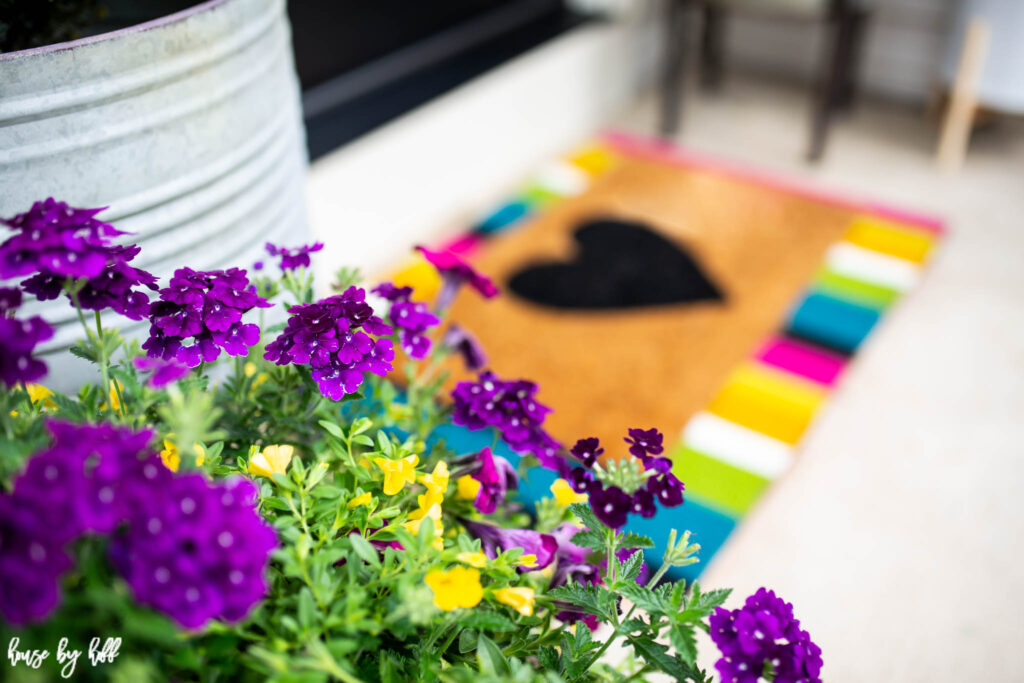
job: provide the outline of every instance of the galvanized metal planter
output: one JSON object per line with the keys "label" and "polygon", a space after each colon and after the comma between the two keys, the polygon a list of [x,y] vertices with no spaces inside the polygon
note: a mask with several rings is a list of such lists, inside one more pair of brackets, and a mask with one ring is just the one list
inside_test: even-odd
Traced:
{"label": "galvanized metal planter", "polygon": [[[110,206],[100,217],[131,233],[143,250],[134,263],[162,277],[181,266],[203,269],[252,265],[267,240],[296,244],[308,239],[303,190],[307,156],[284,0],[212,0],[161,19],[92,38],[0,55],[0,217],[26,210],[34,200],[52,196],[78,206]],[[30,305],[58,328],[46,351],[47,355],[68,347],[81,333],[73,309],[63,300]],[[92,375],[91,368],[65,354],[49,358],[51,382],[64,388]]]}

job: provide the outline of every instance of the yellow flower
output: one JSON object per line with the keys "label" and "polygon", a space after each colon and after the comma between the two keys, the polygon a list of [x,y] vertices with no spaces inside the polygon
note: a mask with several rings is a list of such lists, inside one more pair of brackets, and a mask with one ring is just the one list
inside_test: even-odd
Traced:
{"label": "yellow flower", "polygon": [[496,599],[501,603],[511,607],[524,616],[532,616],[534,610],[535,598],[535,593],[534,589],[526,587],[508,587],[495,590],[494,593]]}
{"label": "yellow flower", "polygon": [[483,552],[462,552],[457,555],[457,560],[472,567],[481,568],[486,566],[488,558]]}
{"label": "yellow flower", "polygon": [[374,458],[374,462],[385,474],[383,492],[387,495],[394,495],[400,492],[408,483],[412,483],[415,479],[415,467],[419,461],[418,456],[413,455],[397,460],[392,460],[382,457]]}
{"label": "yellow flower", "polygon": [[250,458],[248,469],[250,474],[272,478],[272,474],[285,474],[294,454],[294,447],[290,445],[268,445]]}
{"label": "yellow flower", "polygon": [[426,509],[422,507],[410,513],[408,520],[400,525],[414,535],[418,535],[423,519],[429,518],[433,521],[434,531],[432,546],[438,550],[443,550],[443,540],[442,535],[444,531],[441,508],[439,504],[435,504]]}
{"label": "yellow flower", "polygon": [[463,475],[457,481],[457,489],[456,498],[462,500],[474,500],[478,494],[481,486],[480,482],[474,479],[469,475]]}
{"label": "yellow flower", "polygon": [[[53,395],[51,391],[43,385],[34,383],[29,383],[25,385],[31,403],[35,405],[41,403],[42,410],[52,409],[56,409],[56,405],[51,397]],[[17,417],[19,413],[15,409],[10,412],[11,417]]]}
{"label": "yellow flower", "polygon": [[118,396],[118,390],[123,391],[125,386],[120,381],[112,379],[109,382],[109,404],[105,404],[103,407],[105,408],[109,405],[111,411],[120,411],[121,407],[121,403]]}
{"label": "yellow flower", "polygon": [[243,367],[243,371],[246,377],[251,377],[256,376],[252,383],[252,387],[255,388],[267,381],[268,377],[266,373],[260,373],[256,375],[258,368],[253,362],[246,362]]}
{"label": "yellow flower", "polygon": [[558,505],[564,507],[574,503],[586,503],[589,497],[584,493],[578,493],[573,490],[571,486],[566,480],[559,478],[549,487]]}
{"label": "yellow flower", "polygon": [[449,481],[449,470],[445,461],[439,461],[431,474],[422,475],[418,481],[423,484],[429,489],[439,491],[442,493],[446,491]]}
{"label": "yellow flower", "polygon": [[519,557],[517,561],[519,565],[527,568],[536,566],[538,563],[537,558],[535,554],[524,554]]}
{"label": "yellow flower", "polygon": [[[180,455],[176,444],[168,439],[163,440],[164,449],[160,452],[160,456],[165,466],[173,472],[177,472],[180,465]],[[205,462],[205,449],[197,442],[192,445],[196,453],[195,465],[200,466]],[[172,434],[167,436],[174,436]]]}
{"label": "yellow flower", "polygon": [[372,493],[366,492],[354,498],[347,503],[347,508],[352,509],[363,506],[369,506],[372,502]]}
{"label": "yellow flower", "polygon": [[449,611],[460,607],[471,608],[479,604],[483,596],[483,591],[480,581],[480,572],[476,569],[456,567],[448,571],[434,570],[427,573],[424,579],[434,594],[434,603],[440,610]]}

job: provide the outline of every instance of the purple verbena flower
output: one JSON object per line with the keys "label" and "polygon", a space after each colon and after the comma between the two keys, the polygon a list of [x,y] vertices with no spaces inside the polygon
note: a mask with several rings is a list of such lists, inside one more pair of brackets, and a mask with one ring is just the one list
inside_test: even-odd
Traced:
{"label": "purple verbena flower", "polygon": [[22,294],[20,289],[16,288],[12,288],[0,287],[0,317],[9,312],[17,310],[20,306],[22,302]]}
{"label": "purple verbena flower", "polygon": [[589,502],[594,513],[601,522],[613,529],[620,529],[625,524],[633,502],[632,497],[616,486],[608,486],[589,493]]}
{"label": "purple verbena flower", "polygon": [[485,367],[487,363],[487,357],[482,347],[477,339],[465,329],[454,323],[448,327],[441,340],[441,346],[449,349],[461,356],[467,370],[477,371]]}
{"label": "purple verbena flower", "polygon": [[459,382],[452,393],[454,402],[453,423],[475,430],[493,427],[499,430],[506,443],[516,451],[533,453],[544,467],[564,473],[568,471],[567,462],[557,454],[561,446],[542,427],[544,419],[551,409],[536,401],[537,384],[524,380],[502,380],[489,371],[480,374],[478,382]]}
{"label": "purple verbena flower", "polygon": [[[48,368],[44,362],[31,356],[37,345],[53,337],[54,333],[53,329],[42,317],[34,316],[23,320],[10,317],[0,317],[0,380],[10,388],[21,382],[35,382],[46,374]],[[11,296],[8,301],[14,301]]]}
{"label": "purple verbena flower", "polygon": [[250,285],[245,270],[234,268],[224,271],[195,271],[189,268],[176,269],[168,287],[160,290],[160,300],[152,304],[149,316],[151,323],[149,339],[142,345],[150,358],[176,359],[191,367],[216,360],[223,349],[229,356],[247,355],[249,348],[258,344],[260,332],[258,325],[242,323],[242,316],[255,307],[267,308],[272,305],[256,293],[255,287]]}
{"label": "purple verbena flower", "polygon": [[685,488],[683,483],[670,472],[657,475],[648,479],[646,486],[648,492],[653,495],[662,506],[667,507],[674,507],[680,505],[684,502],[683,493]]}
{"label": "purple verbena flower", "polygon": [[442,311],[446,310],[453,301],[458,291],[463,284],[468,284],[480,294],[486,298],[492,298],[498,295],[499,291],[490,279],[476,271],[472,266],[456,255],[447,251],[435,251],[422,246],[416,246],[417,250],[438,270],[442,278],[442,286],[435,305],[435,310]]}
{"label": "purple verbena flower", "polygon": [[390,334],[393,329],[376,316],[371,306],[365,302],[365,290],[355,287],[351,287],[342,294],[329,297],[314,303],[295,306],[288,311],[291,315],[286,328],[281,335],[267,346],[264,358],[279,364],[309,365],[322,394],[334,400],[341,400],[344,395],[356,392],[362,383],[366,371],[385,377],[393,368],[394,349],[390,340],[371,337]]}
{"label": "purple verbena flower", "polygon": [[822,665],[821,650],[811,639],[808,633],[800,628],[800,622],[794,617],[792,605],[777,597],[774,592],[762,587],[754,594],[747,598],[743,607],[731,611],[722,607],[716,608],[709,621],[711,637],[722,654],[715,666],[723,683],[756,683],[770,666],[774,680],[787,683],[819,683]]}
{"label": "purple verbena flower", "polygon": [[594,437],[579,439],[570,451],[570,453],[583,463],[588,468],[592,467],[597,461],[600,455],[604,454],[604,449],[600,445],[599,439]]}
{"label": "purple verbena flower", "polygon": [[477,455],[478,468],[469,475],[481,484],[479,491],[474,502],[476,509],[483,514],[492,514],[499,504],[503,502],[509,489],[516,489],[518,485],[518,475],[512,465],[503,457],[494,455],[489,447],[485,447]]}
{"label": "purple verbena flower", "polygon": [[[133,320],[142,320],[148,316],[150,307],[149,296],[135,288],[144,287],[157,290],[157,278],[148,272],[129,265],[141,249],[137,245],[108,247],[107,252],[108,263],[99,274],[87,280],[77,294],[78,301],[83,309],[100,311],[108,308]],[[40,300],[56,299],[63,291],[65,278],[49,272],[40,272],[24,281],[21,286]]]}
{"label": "purple verbena flower", "polygon": [[554,559],[559,544],[552,535],[540,533],[529,529],[508,529],[488,524],[462,520],[467,530],[473,536],[480,539],[483,552],[490,558],[494,558],[500,553],[515,548],[522,549],[524,555],[532,555],[536,557],[536,563],[530,566],[521,566],[520,571],[532,571],[546,568]]}
{"label": "purple verbena flower", "polygon": [[143,357],[138,357],[133,360],[135,368],[144,372],[152,372],[147,385],[153,388],[161,388],[184,377],[191,370],[186,366],[173,359],[166,359]]}
{"label": "purple verbena flower", "polygon": [[421,360],[427,357],[432,345],[431,339],[425,334],[429,329],[439,324],[441,320],[431,312],[425,304],[411,300],[412,291],[410,287],[398,287],[386,281],[375,287],[372,291],[390,302],[388,321],[398,331],[402,347],[411,358]]}
{"label": "purple verbena flower", "polygon": [[62,278],[92,278],[98,276],[108,264],[109,239],[124,234],[109,224],[95,218],[104,208],[74,208],[50,198],[35,202],[29,211],[6,219],[0,219],[1,223],[13,229],[15,233],[0,245],[0,279],[42,272]]}
{"label": "purple verbena flower", "polygon": [[257,490],[254,484],[242,478],[235,478],[215,485],[199,473],[174,476],[167,487],[155,491],[130,519],[126,531],[114,537],[110,550],[112,562],[126,579],[138,601],[166,613],[186,628],[198,628],[214,617],[232,622],[242,619],[267,591],[265,573],[270,554],[277,544],[275,532],[261,518],[256,509]]}
{"label": "purple verbena flower", "polygon": [[639,458],[644,459],[648,456],[660,455],[663,451],[663,436],[655,427],[647,430],[637,428],[632,428],[628,430],[629,436],[623,440],[630,445],[629,452]]}
{"label": "purple verbena flower", "polygon": [[309,254],[322,250],[324,246],[323,243],[317,242],[311,245],[302,245],[298,247],[292,248],[279,247],[267,241],[265,248],[269,256],[281,256],[280,267],[282,271],[294,270],[303,267],[309,267],[311,263]]}

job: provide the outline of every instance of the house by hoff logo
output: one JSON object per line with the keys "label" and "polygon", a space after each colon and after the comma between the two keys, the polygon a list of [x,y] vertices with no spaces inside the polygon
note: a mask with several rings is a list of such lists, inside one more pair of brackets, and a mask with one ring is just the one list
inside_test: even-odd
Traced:
{"label": "house by hoff logo", "polygon": [[[50,650],[19,649],[21,638],[13,637],[9,642],[7,654],[11,667],[23,666],[38,670],[51,655]],[[104,639],[93,637],[88,648],[88,659],[91,666],[95,667],[99,665],[112,663],[118,656],[122,640],[120,637],[108,637]],[[83,651],[70,648],[68,638],[64,637],[58,643],[56,653],[56,663],[61,669],[61,677],[67,679],[73,676]]]}

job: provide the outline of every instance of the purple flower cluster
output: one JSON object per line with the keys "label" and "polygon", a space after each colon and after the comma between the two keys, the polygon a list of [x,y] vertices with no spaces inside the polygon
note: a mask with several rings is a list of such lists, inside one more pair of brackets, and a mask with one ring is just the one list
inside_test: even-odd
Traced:
{"label": "purple flower cluster", "polygon": [[[110,246],[107,251],[108,263],[98,275],[87,280],[77,294],[79,303],[83,309],[100,311],[109,308],[133,320],[142,320],[148,316],[150,308],[149,296],[135,288],[142,287],[157,290],[157,278],[146,271],[128,265],[140,251],[140,246]],[[42,300],[56,299],[63,291],[65,278],[49,272],[40,272],[22,282],[25,291]]]}
{"label": "purple flower cluster", "polygon": [[766,667],[770,667],[775,683],[819,683],[822,665],[821,650],[811,639],[809,634],[800,628],[800,623],[794,616],[792,605],[777,597],[774,592],[762,587],[754,594],[747,598],[742,609],[730,610],[718,607],[709,619],[711,637],[723,655],[715,665],[723,683],[756,683],[766,672]]}
{"label": "purple flower cluster", "polygon": [[365,300],[365,290],[352,286],[342,294],[329,297],[314,303],[295,306],[288,311],[291,315],[286,328],[279,337],[267,346],[264,358],[280,365],[292,364],[309,366],[322,394],[333,400],[341,400],[345,394],[357,392],[367,371],[383,377],[393,369],[394,350],[390,340],[370,337],[390,334],[393,329],[381,320]]}
{"label": "purple flower cluster", "polygon": [[452,419],[454,423],[474,431],[490,427],[498,429],[506,443],[516,451],[534,454],[544,467],[563,473],[567,471],[567,463],[558,453],[562,446],[542,428],[545,417],[552,410],[537,401],[536,396],[538,388],[535,383],[525,380],[502,380],[489,370],[479,374],[479,382],[459,382],[452,392],[454,407]]}
{"label": "purple flower cluster", "polygon": [[426,305],[420,302],[411,301],[412,287],[397,287],[388,281],[375,287],[372,291],[390,302],[388,320],[393,327],[400,331],[400,340],[403,350],[413,359],[422,360],[429,354],[432,344],[431,339],[425,334],[429,329],[439,324],[441,320],[432,313]]}
{"label": "purple flower cluster", "polygon": [[657,512],[657,502],[666,507],[673,507],[683,504],[684,485],[671,471],[672,461],[665,457],[658,457],[663,451],[663,435],[655,429],[646,430],[633,428],[625,440],[630,445],[630,452],[641,460],[646,471],[654,471],[645,484],[630,495],[617,486],[611,485],[605,486],[598,480],[590,469],[604,451],[597,438],[580,439],[569,452],[585,466],[575,468],[568,473],[567,479],[575,491],[588,494],[590,504],[596,516],[609,527],[617,529],[625,525],[630,512],[646,518],[652,518]]}
{"label": "purple flower cluster", "polygon": [[[84,533],[115,534],[110,551],[116,567],[124,573],[139,600],[163,610],[187,627],[195,626],[212,617],[238,619],[264,594],[263,571],[274,543],[273,533],[260,519],[254,507],[254,489],[248,484],[212,485],[199,475],[174,476],[150,449],[151,431],[137,432],[109,425],[90,426],[50,422],[48,426],[54,440],[51,447],[31,458],[10,495],[0,496],[0,589],[0,612],[9,623],[20,624],[45,618],[60,602],[60,576],[73,566],[65,546]],[[157,560],[157,548],[170,548],[177,558],[157,600],[136,577],[137,567]],[[204,503],[201,517],[184,515],[189,496]],[[204,604],[198,608],[188,598],[195,585],[201,584]],[[225,531],[241,539],[238,545],[223,546]],[[169,511],[170,501],[183,513],[175,517]],[[141,537],[153,542],[150,546],[135,540]],[[190,555],[184,550],[194,547],[200,550]],[[165,595],[174,595],[174,601],[163,601]]]}
{"label": "purple flower cluster", "polygon": [[0,278],[4,279],[41,272],[64,278],[94,278],[102,272],[109,260],[109,239],[124,234],[109,224],[95,218],[104,208],[74,208],[50,198],[35,202],[29,211],[0,221],[16,232],[0,246]]}
{"label": "purple flower cluster", "polygon": [[241,620],[266,593],[265,567],[276,542],[275,532],[262,521],[255,509],[258,491],[252,482],[238,478],[214,485],[199,473],[167,477],[167,484],[150,492],[149,500],[130,518],[125,532],[114,537],[110,551],[112,561],[125,578],[140,602],[166,613],[186,628],[197,628],[213,618],[235,621]]}
{"label": "purple flower cluster", "polygon": [[245,270],[234,268],[224,271],[195,271],[189,268],[176,269],[168,287],[160,290],[158,302],[152,304],[149,317],[151,323],[149,339],[142,345],[150,358],[177,359],[192,368],[203,362],[212,362],[218,358],[222,349],[230,356],[247,355],[248,349],[258,343],[260,331],[258,325],[242,323],[242,316],[255,307],[267,308],[272,305],[257,294],[254,286],[250,285]]}
{"label": "purple flower cluster", "polygon": [[10,388],[21,382],[32,382],[46,375],[47,367],[42,361],[32,357],[35,347],[53,336],[54,332],[51,326],[38,316],[22,320],[9,316],[20,306],[22,298],[20,290],[9,288],[0,288],[0,380]]}
{"label": "purple flower cluster", "polygon": [[134,320],[141,320],[148,315],[150,298],[139,287],[156,290],[156,277],[129,264],[141,250],[138,246],[115,246],[110,244],[110,238],[126,234],[95,218],[102,209],[78,209],[51,198],[35,203],[29,211],[1,221],[17,232],[0,246],[0,279],[31,274],[22,284],[24,290],[43,300],[55,299],[63,292],[67,279],[86,279],[76,295],[82,308],[99,311],[109,308]]}
{"label": "purple flower cluster", "polygon": [[[318,242],[311,245],[303,245],[293,248],[289,248],[279,247],[267,241],[265,248],[269,255],[281,257],[280,264],[281,271],[295,270],[301,267],[309,267],[311,263],[309,254],[322,250],[324,246],[323,243]],[[258,270],[262,268],[262,262],[256,269]]]}

